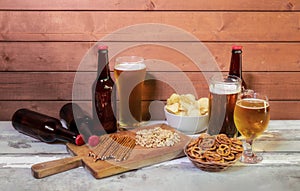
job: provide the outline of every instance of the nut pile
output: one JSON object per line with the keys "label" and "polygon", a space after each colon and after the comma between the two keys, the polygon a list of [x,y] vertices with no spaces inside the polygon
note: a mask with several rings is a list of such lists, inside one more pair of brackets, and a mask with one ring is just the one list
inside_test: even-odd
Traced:
{"label": "nut pile", "polygon": [[196,160],[199,162],[211,162],[222,163],[231,162],[235,160],[240,157],[243,151],[242,143],[239,139],[233,138],[229,138],[224,134],[220,134],[215,136],[211,136],[207,134],[201,134],[198,138],[192,141],[187,145],[186,149],[186,153],[191,159]]}
{"label": "nut pile", "polygon": [[136,144],[144,147],[151,148],[155,148],[168,146],[172,146],[180,141],[180,137],[178,133],[174,132],[170,131],[172,130],[163,129],[160,127],[154,127],[156,128],[148,129],[144,129],[136,132]]}

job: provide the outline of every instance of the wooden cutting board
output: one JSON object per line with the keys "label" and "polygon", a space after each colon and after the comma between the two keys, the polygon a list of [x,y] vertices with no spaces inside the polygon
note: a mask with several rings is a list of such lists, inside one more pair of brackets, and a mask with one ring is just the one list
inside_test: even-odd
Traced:
{"label": "wooden cutting board", "polygon": [[[68,143],[66,146],[69,153],[73,155],[72,157],[36,164],[31,167],[32,175],[36,178],[41,178],[69,170],[75,168],[82,166],[93,175],[97,179],[114,175],[124,172],[136,169],[166,161],[184,156],[183,147],[188,143],[191,138],[184,134],[180,132],[176,131],[180,136],[180,141],[171,147],[153,148],[147,148],[137,145],[135,147],[132,151],[128,159],[121,162],[117,162],[113,160],[109,160],[103,161],[99,160],[95,162],[93,158],[88,156],[88,153],[93,149],[86,145],[81,146],[77,146],[73,144]],[[135,137],[135,132],[142,129],[146,129],[153,128],[159,126],[164,129],[175,131],[173,128],[165,124],[158,124],[154,125],[138,128],[132,131],[126,131],[118,132],[118,134],[125,134],[130,136]]]}

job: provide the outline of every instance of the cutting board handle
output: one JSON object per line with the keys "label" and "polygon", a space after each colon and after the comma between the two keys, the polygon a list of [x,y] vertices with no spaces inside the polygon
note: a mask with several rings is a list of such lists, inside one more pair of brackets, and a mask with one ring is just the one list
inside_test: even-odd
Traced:
{"label": "cutting board handle", "polygon": [[74,157],[70,157],[56,160],[53,161],[45,162],[33,165],[31,168],[32,174],[35,178],[42,178],[62,172],[72,169],[82,166],[82,157],[80,156],[72,156]]}

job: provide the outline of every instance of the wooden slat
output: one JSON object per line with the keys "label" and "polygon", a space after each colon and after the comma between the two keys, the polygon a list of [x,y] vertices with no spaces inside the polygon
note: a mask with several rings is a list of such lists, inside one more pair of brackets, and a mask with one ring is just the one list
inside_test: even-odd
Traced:
{"label": "wooden slat", "polygon": [[[96,42],[2,42],[0,45],[0,71],[74,71],[79,70],[92,71],[96,71],[96,57],[84,63],[79,67],[80,63],[85,60],[84,57],[91,47],[96,46]],[[243,47],[243,71],[300,71],[299,63],[300,63],[300,43],[250,43],[240,43]],[[174,49],[164,46],[165,42],[160,42],[161,46],[148,44],[138,46],[124,50],[120,54],[112,55],[112,52],[116,52],[124,46],[128,46],[133,43],[127,42],[107,42],[110,48],[110,56],[115,56],[110,58],[112,62],[116,56],[125,55],[138,55],[142,56],[146,59],[154,59],[167,61],[183,71],[198,71],[197,66],[186,57],[193,53],[181,53]],[[221,71],[228,71],[229,67],[231,52],[231,46],[235,43],[221,43],[204,43],[216,61]],[[173,42],[178,46],[190,46],[201,43],[182,42]],[[162,70],[168,71],[171,68],[163,68],[157,67],[155,71]],[[113,62],[110,65],[113,70]]]}
{"label": "wooden slat", "polygon": [[[25,108],[42,113],[52,117],[59,118],[59,111],[63,105],[71,101],[0,101],[0,108],[2,112],[0,114],[0,121],[6,120],[7,121],[11,121],[13,115],[18,109]],[[87,102],[85,102],[85,104],[90,104]]]}
{"label": "wooden slat", "polygon": [[[43,113],[50,116],[54,117],[59,118],[59,111],[62,106],[69,101],[0,101],[0,107],[1,111],[0,116],[0,120],[7,120],[7,121],[11,120],[12,116],[14,112],[21,108],[26,108]],[[289,119],[299,119],[300,107],[300,101],[271,101],[271,119],[280,119],[284,120]],[[144,115],[144,120],[160,120],[164,119],[163,106],[164,102],[160,103],[161,102],[154,102],[157,103],[153,106],[149,112],[149,107],[150,101],[143,101]],[[91,101],[84,101],[86,102],[81,101],[80,104],[84,106],[86,111],[89,112],[87,108],[91,108]],[[150,117],[150,113],[152,114]]]}
{"label": "wooden slat", "polygon": [[25,10],[23,9],[32,10],[299,10],[299,0],[283,0],[261,1],[235,0],[230,1],[224,0],[212,0],[208,1],[202,0],[188,0],[184,1],[164,0],[137,0],[133,1],[121,0],[112,0],[108,1],[104,0],[95,0],[83,1],[77,0],[75,4],[73,0],[45,0],[41,1],[37,0],[24,1],[20,0],[1,0],[0,5],[1,9],[8,10]]}
{"label": "wooden slat", "polygon": [[[300,14],[299,12],[201,12],[168,12],[141,12],[137,11],[131,12],[121,11],[113,12],[107,11],[99,12],[89,11],[91,12],[71,11],[66,12],[56,11],[2,11],[0,14],[0,23],[4,23],[0,29],[0,41],[7,41],[11,40],[16,41],[96,41],[110,34],[110,40],[123,41],[147,41],[152,40],[187,41],[188,39],[183,38],[183,31],[179,32],[173,27],[177,27],[190,33],[202,41],[299,41],[300,39],[298,22]],[[143,26],[136,30],[116,31],[122,28],[144,23],[155,23],[171,25],[171,29],[167,29],[160,26],[156,28],[152,25],[148,24]]]}
{"label": "wooden slat", "polygon": [[[73,82],[75,73],[71,72],[27,72],[25,73],[13,72],[1,73],[0,78],[0,85],[1,89],[0,100],[72,100],[72,94]],[[145,81],[144,100],[166,100],[175,90],[179,93],[187,93],[196,92],[200,96],[207,95],[208,89],[207,82],[203,74],[207,75],[211,75],[211,73],[191,72],[168,72],[148,72],[146,78],[149,79],[157,79]],[[244,72],[244,78],[250,88],[266,93],[271,100],[299,100],[300,94],[300,81],[298,72]],[[95,72],[76,73],[76,83],[73,90],[77,95],[73,95],[73,99],[84,100],[90,99],[91,95],[90,88],[96,76]]]}

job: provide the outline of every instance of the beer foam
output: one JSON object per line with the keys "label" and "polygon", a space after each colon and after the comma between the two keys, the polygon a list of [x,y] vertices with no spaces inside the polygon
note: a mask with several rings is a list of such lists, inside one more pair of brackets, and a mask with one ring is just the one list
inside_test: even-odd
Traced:
{"label": "beer foam", "polygon": [[[254,98],[246,98],[242,100],[240,100],[235,104],[238,104],[240,107],[250,109],[263,109],[269,107],[269,103],[266,100]],[[249,103],[259,103],[259,104],[263,103],[264,106],[246,106],[241,103],[243,100],[248,102]]]}
{"label": "beer foam", "polygon": [[232,94],[236,94],[240,92],[241,91],[241,87],[240,85],[232,84],[216,84],[214,85],[210,85],[210,87],[209,88],[211,93],[218,94],[227,94],[225,95]]}
{"label": "beer foam", "polygon": [[132,71],[141,70],[146,68],[146,65],[143,63],[135,63],[125,62],[120,64],[119,64],[115,66],[115,69],[125,71]]}

